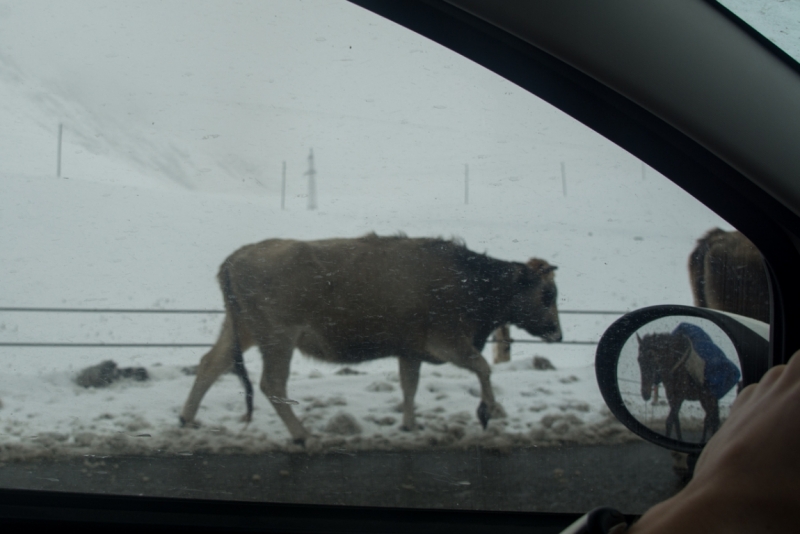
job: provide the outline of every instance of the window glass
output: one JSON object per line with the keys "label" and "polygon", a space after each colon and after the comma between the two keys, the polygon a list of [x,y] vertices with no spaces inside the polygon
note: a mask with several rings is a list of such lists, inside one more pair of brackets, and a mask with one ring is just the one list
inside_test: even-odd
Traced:
{"label": "window glass", "polygon": [[800,3],[789,0],[720,0],[720,3],[780,48],[797,61],[800,60]]}
{"label": "window glass", "polygon": [[[329,504],[577,512],[605,503],[636,514],[673,493],[681,483],[670,452],[638,440],[616,421],[604,405],[594,377],[594,346],[605,328],[624,312],[651,304],[694,304],[687,264],[698,239],[714,228],[731,231],[729,225],[653,169],[538,98],[442,47],[346,2],[173,2],[0,2],[0,320],[0,486],[11,488]],[[242,357],[255,389],[252,421],[243,423],[247,396],[232,367],[235,343],[245,348],[258,338],[269,354],[293,354],[286,339],[338,362],[311,358],[294,349],[286,392],[279,373],[286,360],[273,356],[268,380],[262,381],[262,356],[253,346]],[[366,240],[306,245],[264,244],[246,261],[230,261],[219,280],[236,315],[223,326],[223,291],[215,277],[223,261],[242,246],[268,239],[356,239],[370,233],[442,241]],[[183,427],[178,420],[195,381],[214,378],[213,364],[197,365],[222,332],[226,367]],[[403,407],[403,386],[414,374],[413,364],[401,371],[396,357],[357,361],[394,351],[422,363],[414,410]],[[481,364],[465,357],[482,346],[497,403],[490,406],[477,377]],[[538,332],[510,327],[510,355],[502,354],[504,335],[483,327],[501,317]],[[465,345],[463,324],[484,325]],[[519,301],[520,287],[548,289]]]}

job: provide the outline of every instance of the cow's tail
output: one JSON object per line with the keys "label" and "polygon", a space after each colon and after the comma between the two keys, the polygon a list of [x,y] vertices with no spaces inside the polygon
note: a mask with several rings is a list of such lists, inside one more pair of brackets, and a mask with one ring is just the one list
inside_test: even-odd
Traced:
{"label": "cow's tail", "polygon": [[691,286],[694,299],[696,306],[705,308],[708,307],[708,301],[706,293],[707,284],[705,268],[706,266],[706,257],[711,247],[712,241],[720,236],[726,233],[718,228],[714,228],[706,233],[702,238],[698,239],[697,244],[695,248],[690,255],[688,265]]}
{"label": "cow's tail", "polygon": [[233,371],[239,378],[245,390],[245,398],[247,411],[244,420],[249,423],[252,419],[253,405],[253,387],[244,363],[239,333],[241,310],[235,294],[232,287],[230,276],[228,263],[226,262],[221,268],[219,276],[220,281],[227,311],[231,321],[233,344]]}

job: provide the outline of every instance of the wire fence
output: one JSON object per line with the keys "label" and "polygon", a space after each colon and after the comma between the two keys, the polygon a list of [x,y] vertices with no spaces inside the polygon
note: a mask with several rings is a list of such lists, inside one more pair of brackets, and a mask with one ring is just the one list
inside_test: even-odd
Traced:
{"label": "wire fence", "polygon": [[[66,313],[89,314],[175,314],[198,315],[220,315],[226,313],[221,309],[148,309],[126,308],[65,308],[43,307],[0,307],[0,313],[6,312],[13,313]],[[0,342],[0,347],[21,347],[86,348],[206,348],[212,346],[212,343],[183,343],[179,342],[159,343],[65,342]],[[559,310],[559,315],[604,315],[621,316],[628,311],[596,310],[568,310]],[[597,345],[598,341],[594,340],[567,340],[558,342],[563,345],[581,345],[590,346]],[[543,344],[548,342],[536,339],[511,339],[511,344],[522,343]],[[489,339],[489,343],[497,343],[495,339]]]}

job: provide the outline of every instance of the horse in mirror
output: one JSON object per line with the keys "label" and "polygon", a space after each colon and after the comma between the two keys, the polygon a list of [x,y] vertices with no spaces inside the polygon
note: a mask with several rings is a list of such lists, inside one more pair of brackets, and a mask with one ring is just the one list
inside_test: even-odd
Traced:
{"label": "horse in mirror", "polygon": [[741,374],[737,367],[713,341],[701,327],[687,323],[681,323],[673,332],[648,334],[640,337],[637,332],[638,350],[638,362],[641,374],[641,396],[646,401],[650,400],[652,394],[663,382],[670,411],[665,422],[665,435],[670,438],[674,432],[676,439],[683,440],[679,415],[683,401],[699,401],[705,413],[701,442],[706,442],[720,427],[719,402],[740,380]]}

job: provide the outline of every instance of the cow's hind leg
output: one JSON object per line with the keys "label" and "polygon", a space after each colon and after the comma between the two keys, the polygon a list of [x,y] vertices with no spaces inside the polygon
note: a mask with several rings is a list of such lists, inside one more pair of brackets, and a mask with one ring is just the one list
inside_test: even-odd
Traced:
{"label": "cow's hind leg", "polygon": [[493,360],[495,364],[511,361],[511,344],[510,329],[508,325],[503,325],[497,328],[494,333],[494,340],[495,342],[493,350],[494,356]]}
{"label": "cow's hind leg", "polygon": [[425,349],[438,360],[452,363],[475,373],[478,378],[481,390],[481,402],[477,410],[477,416],[485,430],[490,419],[505,417],[505,412],[500,404],[496,402],[490,380],[491,369],[488,363],[477,349],[475,349],[469,341],[464,340],[460,342],[451,343],[439,341],[429,342]]}
{"label": "cow's hind leg", "polygon": [[189,425],[194,424],[196,415],[203,397],[216,380],[223,374],[232,369],[236,358],[236,352],[242,352],[251,346],[251,341],[244,336],[236,336],[230,317],[226,315],[220,335],[212,349],[203,356],[198,366],[195,380],[193,386],[181,412],[180,419],[181,425]]}
{"label": "cow's hind leg", "polygon": [[276,412],[285,424],[295,443],[304,444],[310,435],[292,410],[291,405],[297,403],[288,398],[287,389],[287,384],[290,373],[290,363],[294,348],[294,344],[289,339],[274,339],[259,344],[264,364],[260,387],[273,406]]}
{"label": "cow's hind leg", "polygon": [[417,358],[409,356],[402,356],[398,358],[399,362],[399,375],[401,388],[403,392],[403,417],[402,430],[411,431],[416,429],[414,400],[419,381],[421,364],[421,360]]}

